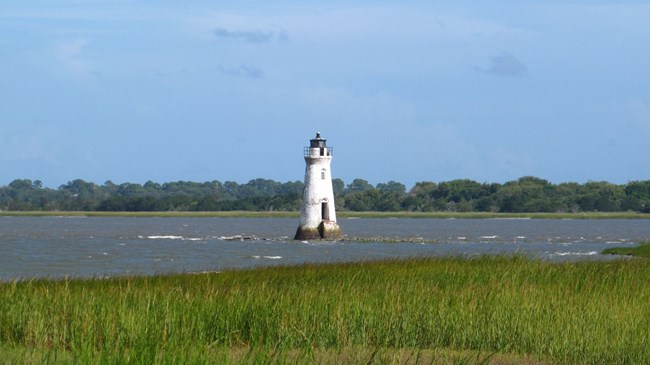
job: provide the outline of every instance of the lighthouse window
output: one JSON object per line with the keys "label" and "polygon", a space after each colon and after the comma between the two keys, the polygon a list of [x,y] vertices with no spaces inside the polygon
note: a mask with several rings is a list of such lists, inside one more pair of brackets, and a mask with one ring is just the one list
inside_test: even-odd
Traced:
{"label": "lighthouse window", "polygon": [[325,180],[326,170],[327,169],[322,169],[321,172],[321,179],[324,180]]}

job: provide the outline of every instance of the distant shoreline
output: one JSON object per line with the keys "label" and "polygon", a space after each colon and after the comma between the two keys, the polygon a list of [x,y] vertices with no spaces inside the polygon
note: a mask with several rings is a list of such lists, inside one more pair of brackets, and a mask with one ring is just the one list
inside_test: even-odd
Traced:
{"label": "distant shoreline", "polygon": [[[646,213],[626,212],[553,213],[512,213],[450,212],[360,212],[344,211],[336,213],[339,219],[369,218],[401,218],[418,219],[422,218],[447,219],[650,219],[650,214]],[[205,211],[201,212],[189,211],[141,212],[115,212],[93,211],[0,211],[0,217],[150,217],[201,218],[299,218],[301,212],[293,211]]]}

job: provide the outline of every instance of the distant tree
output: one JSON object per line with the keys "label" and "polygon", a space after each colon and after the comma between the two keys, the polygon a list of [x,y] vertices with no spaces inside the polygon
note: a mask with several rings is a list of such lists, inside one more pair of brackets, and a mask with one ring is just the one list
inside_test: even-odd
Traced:
{"label": "distant tree", "polygon": [[577,212],[580,210],[580,206],[578,202],[581,189],[581,185],[577,183],[573,182],[567,182],[559,184],[555,187],[553,195],[553,200],[557,203],[557,212]]}
{"label": "distant tree", "polygon": [[392,181],[390,181],[386,183],[381,183],[377,184],[376,189],[383,193],[393,192],[401,194],[405,194],[406,190],[406,188],[404,184],[397,182],[390,180]]}
{"label": "distant tree", "polygon": [[75,210],[88,211],[95,210],[102,199],[105,198],[98,186],[91,182],[87,182],[81,179],[76,179],[58,187],[58,191],[62,194],[61,208],[65,210]]}
{"label": "distant tree", "polygon": [[287,182],[279,185],[276,191],[276,195],[296,195],[302,197],[304,187],[304,183],[299,181],[292,182]]}
{"label": "distant tree", "polygon": [[115,195],[129,198],[134,197],[140,197],[145,195],[145,191],[141,184],[134,183],[123,183],[118,186]]}
{"label": "distant tree", "polygon": [[160,197],[161,196],[163,192],[163,188],[161,184],[148,180],[143,186],[144,194],[146,194],[146,196],[156,197]]}
{"label": "distant tree", "polygon": [[76,180],[70,181],[66,184],[60,186],[59,190],[67,194],[67,195],[82,199],[89,199],[94,197],[96,190],[96,185],[91,182],[87,182],[81,179],[74,179]]}
{"label": "distant tree", "polygon": [[343,194],[345,190],[345,185],[344,181],[338,178],[336,178],[332,180],[333,190],[335,196],[339,196]]}
{"label": "distant tree", "polygon": [[370,211],[377,210],[377,204],[381,195],[380,192],[371,186],[371,188],[366,190],[355,191],[348,193],[345,197],[345,208],[352,211]]}
{"label": "distant tree", "polygon": [[404,209],[403,202],[406,196],[405,193],[397,191],[381,191],[377,190],[379,194],[378,200],[374,206],[376,210],[381,211],[401,211]]}
{"label": "distant tree", "polygon": [[239,184],[235,182],[231,181],[227,181],[223,184],[225,195],[226,193],[226,197],[232,199],[236,199],[240,197],[239,190]]}
{"label": "distant tree", "polygon": [[347,187],[345,191],[345,193],[356,193],[368,191],[374,189],[374,187],[365,180],[356,178]]}
{"label": "distant tree", "polygon": [[590,181],[585,184],[582,189],[583,193],[578,201],[578,202],[582,211],[593,211],[612,212],[621,210],[621,203],[625,196],[625,189],[621,186],[616,185],[606,182],[596,182]]}
{"label": "distant tree", "polygon": [[30,210],[34,209],[34,189],[32,181],[28,179],[16,179],[10,183],[4,193],[6,194],[6,209],[11,210]]}
{"label": "distant tree", "polygon": [[437,184],[433,182],[417,182],[409,192],[408,196],[405,198],[404,203],[405,207],[409,210],[418,211],[431,211],[435,210],[434,200],[435,202],[434,193],[437,189]]}
{"label": "distant tree", "polygon": [[110,180],[107,180],[102,186],[102,190],[106,195],[108,197],[114,196],[116,192],[118,188],[119,187]]}
{"label": "distant tree", "polygon": [[495,199],[501,212],[552,212],[557,210],[557,205],[551,198],[554,190],[554,186],[545,180],[534,177],[523,177],[515,181],[507,182],[495,195]]}
{"label": "distant tree", "polygon": [[622,209],[627,210],[639,211],[641,212],[650,213],[650,180],[646,181],[633,181],[628,183],[624,188],[625,196],[622,201]]}
{"label": "distant tree", "polygon": [[12,181],[9,185],[9,187],[16,191],[27,191],[32,189],[33,188],[33,184],[31,180],[27,179],[17,179]]}

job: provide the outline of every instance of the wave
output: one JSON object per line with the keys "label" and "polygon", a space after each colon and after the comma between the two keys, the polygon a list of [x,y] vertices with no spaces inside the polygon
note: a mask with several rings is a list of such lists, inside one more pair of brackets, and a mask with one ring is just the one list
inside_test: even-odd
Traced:
{"label": "wave", "polygon": [[268,256],[252,255],[251,257],[255,259],[270,259],[274,260],[278,259],[282,259],[282,256]]}
{"label": "wave", "polygon": [[258,236],[252,235],[235,235],[233,236],[221,236],[217,237],[215,236],[214,238],[224,241],[240,241],[255,240],[259,240]]}
{"label": "wave", "polygon": [[172,235],[151,235],[146,237],[148,239],[153,239],[151,240],[158,239],[178,240],[189,241],[197,241],[206,240],[203,238],[197,238],[180,236]]}
{"label": "wave", "polygon": [[588,252],[556,252],[551,255],[558,256],[590,256],[600,254],[596,251],[592,251]]}

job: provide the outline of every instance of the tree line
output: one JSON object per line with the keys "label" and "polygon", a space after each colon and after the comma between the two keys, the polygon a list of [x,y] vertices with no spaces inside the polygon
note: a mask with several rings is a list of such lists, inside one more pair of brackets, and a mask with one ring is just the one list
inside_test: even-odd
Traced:
{"label": "tree line", "polygon": [[[393,181],[373,185],[362,179],[355,179],[347,185],[340,179],[333,179],[333,185],[337,210],[346,211],[487,212],[527,213],[544,212],[608,212],[629,211],[650,213],[650,180],[629,182],[625,184],[592,181],[582,184],[571,182],[556,184],[537,177],[528,176],[504,183],[481,183],[468,179],[460,179],[442,182],[417,182],[409,191],[404,184]],[[40,180],[18,179],[5,186],[0,187],[0,210],[11,211],[231,211],[235,210],[254,211],[300,211],[304,183],[297,181],[284,183],[260,178],[245,183],[212,181],[206,182],[177,181],[162,184],[150,181],[143,184],[133,183],[114,184],[110,180],[101,185],[79,179],[73,180],[54,189],[45,187]]]}

